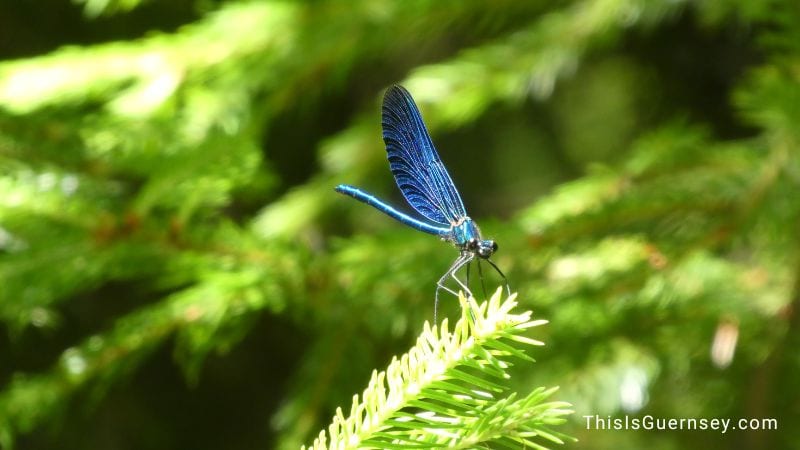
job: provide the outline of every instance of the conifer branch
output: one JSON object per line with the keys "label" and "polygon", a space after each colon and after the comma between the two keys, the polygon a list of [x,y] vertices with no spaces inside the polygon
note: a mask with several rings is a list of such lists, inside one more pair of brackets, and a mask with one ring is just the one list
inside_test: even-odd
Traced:
{"label": "conifer branch", "polygon": [[355,395],[348,417],[340,407],[327,431],[323,431],[308,449],[385,448],[471,448],[494,441],[527,445],[541,449],[546,442],[562,444],[564,436],[550,430],[549,426],[561,423],[569,412],[566,402],[543,402],[555,389],[538,389],[518,401],[514,393],[501,399],[508,389],[503,384],[510,376],[507,371],[511,357],[531,362],[531,358],[512,344],[544,345],[540,342],[522,335],[527,329],[545,324],[545,320],[532,320],[530,311],[519,314],[511,313],[516,304],[516,294],[501,302],[502,292],[499,288],[489,301],[479,304],[472,298],[460,297],[462,316],[451,332],[446,319],[438,330],[426,322],[423,333],[409,352],[393,360],[385,371],[374,372],[367,387],[361,396]]}
{"label": "conifer branch", "polygon": [[56,364],[47,372],[33,375],[19,374],[0,394],[0,448],[11,448],[15,436],[29,431],[58,413],[75,393],[87,387],[105,387],[136,368],[141,360],[155,347],[174,334],[177,338],[176,356],[190,381],[195,381],[204,356],[214,350],[226,350],[248,330],[247,320],[256,311],[266,309],[281,310],[284,306],[284,302],[269,281],[272,277],[267,269],[260,265],[252,265],[236,272],[222,271],[206,274],[202,282],[174,294],[158,303],[122,317],[110,331],[89,337],[79,344],[64,351]]}
{"label": "conifer branch", "polygon": [[[181,85],[198,72],[220,69],[220,65],[231,64],[259,51],[271,50],[280,45],[290,31],[295,8],[289,5],[249,3],[229,5],[195,25],[189,26],[175,35],[156,35],[137,42],[112,43],[84,48],[66,48],[44,56],[0,64],[0,103],[7,110],[20,114],[55,105],[61,107],[95,98],[110,100],[110,110],[124,116],[142,117],[150,114],[172,97]],[[238,29],[234,37],[229,33],[229,29]],[[203,97],[205,107],[209,107],[208,99]]]}

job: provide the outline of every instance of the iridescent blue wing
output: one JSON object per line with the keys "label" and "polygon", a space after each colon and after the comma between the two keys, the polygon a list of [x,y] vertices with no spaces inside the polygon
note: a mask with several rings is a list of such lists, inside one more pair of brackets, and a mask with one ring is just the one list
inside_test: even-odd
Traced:
{"label": "iridescent blue wing", "polygon": [[432,142],[418,110],[410,94],[402,86],[392,86],[386,93],[383,100],[382,117],[383,136],[392,173],[400,190],[410,205],[430,221],[449,226],[467,215],[463,203]]}

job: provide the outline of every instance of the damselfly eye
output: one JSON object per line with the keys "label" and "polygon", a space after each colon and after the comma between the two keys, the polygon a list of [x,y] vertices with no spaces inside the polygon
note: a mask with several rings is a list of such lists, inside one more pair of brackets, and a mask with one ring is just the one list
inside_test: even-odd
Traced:
{"label": "damselfly eye", "polygon": [[495,242],[491,240],[485,240],[480,242],[479,241],[477,253],[479,257],[486,259],[490,257],[498,247]]}

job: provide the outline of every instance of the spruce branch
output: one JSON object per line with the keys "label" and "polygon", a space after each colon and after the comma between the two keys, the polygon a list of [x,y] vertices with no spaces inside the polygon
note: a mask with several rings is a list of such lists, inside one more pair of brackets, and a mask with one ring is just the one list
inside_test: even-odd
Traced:
{"label": "spruce branch", "polygon": [[[158,34],[135,42],[112,43],[82,48],[65,48],[44,56],[0,63],[0,106],[13,113],[22,114],[50,106],[64,106],[92,99],[108,101],[109,110],[120,116],[138,118],[150,116],[171,99],[185,81],[196,76],[207,76],[208,71],[219,70],[260,52],[275,50],[291,33],[292,18],[296,9],[288,5],[249,3],[229,5],[173,35]],[[204,108],[213,107],[205,96]],[[239,31],[232,35],[230,29]]]}
{"label": "spruce branch", "polygon": [[550,430],[548,426],[560,424],[570,412],[565,402],[544,402],[556,389],[538,388],[522,399],[516,399],[516,393],[505,396],[507,389],[503,384],[510,376],[507,371],[512,357],[530,362],[534,360],[513,344],[540,345],[544,343],[522,335],[527,329],[545,324],[546,320],[532,320],[530,311],[519,314],[511,313],[517,304],[515,294],[502,301],[502,290],[498,289],[489,301],[478,304],[475,299],[460,297],[463,315],[450,332],[446,318],[438,330],[426,323],[416,345],[400,358],[393,358],[386,371],[374,372],[362,396],[354,395],[349,417],[339,407],[327,431],[322,431],[309,449],[384,448],[471,448],[491,442],[540,448],[547,442],[561,444],[565,436]]}
{"label": "spruce branch", "polygon": [[69,404],[68,400],[82,390],[89,388],[105,388],[137,368],[141,361],[158,345],[172,335],[176,335],[176,359],[181,363],[189,381],[195,381],[205,356],[213,351],[224,352],[241,339],[248,330],[249,319],[262,310],[278,311],[286,307],[275,281],[276,275],[265,265],[253,264],[240,267],[237,271],[194,268],[208,271],[199,283],[170,295],[160,302],[124,316],[118,320],[110,330],[87,338],[77,345],[65,350],[57,363],[46,372],[35,374],[18,374],[0,394],[0,448],[12,448],[16,435],[29,432],[55,416]]}

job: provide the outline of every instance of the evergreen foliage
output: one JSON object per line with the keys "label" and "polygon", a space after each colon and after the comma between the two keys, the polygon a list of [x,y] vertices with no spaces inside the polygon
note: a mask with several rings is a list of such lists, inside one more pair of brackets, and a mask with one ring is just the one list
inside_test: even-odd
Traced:
{"label": "evergreen foliage", "polygon": [[[688,2],[680,0],[446,1],[422,0],[227,1],[81,0],[70,6],[51,0],[0,4],[0,329],[0,448],[299,448],[319,436],[312,448],[344,448],[354,442],[377,447],[517,447],[604,448],[795,448],[800,440],[798,389],[800,329],[800,10],[794,0]],[[500,246],[497,258],[519,299],[445,301],[445,315],[462,318],[453,329],[423,325],[432,315],[434,283],[456,255],[453,249],[333,193],[336,183],[350,182],[389,197],[395,192],[380,139],[379,97],[392,82],[411,90],[471,215]],[[588,430],[584,416],[624,416],[778,419],[778,431],[657,432]],[[531,344],[532,335],[549,345],[536,351],[536,364],[516,344]],[[540,330],[528,314],[510,310],[515,301],[551,323]]]}
{"label": "evergreen foliage", "polygon": [[509,358],[513,356],[524,361],[533,362],[532,358],[509,344],[516,342],[532,345],[543,344],[519,334],[525,330],[546,323],[542,320],[530,321],[530,312],[522,314],[508,314],[517,304],[512,298],[500,303],[501,289],[489,300],[480,305],[472,298],[468,301],[461,295],[462,317],[450,332],[446,318],[440,328],[431,328],[427,323],[415,346],[399,359],[394,358],[385,371],[373,373],[368,386],[360,398],[356,395],[348,418],[339,408],[327,433],[321,432],[311,448],[323,450],[329,448],[473,448],[494,442],[509,447],[545,448],[533,439],[563,444],[563,439],[546,426],[563,423],[568,404],[561,402],[542,403],[554,390],[537,389],[518,401],[514,393],[496,402],[495,397],[505,392],[504,381],[508,378]]}

